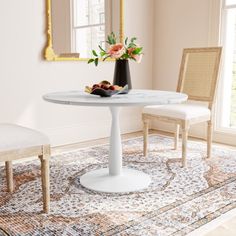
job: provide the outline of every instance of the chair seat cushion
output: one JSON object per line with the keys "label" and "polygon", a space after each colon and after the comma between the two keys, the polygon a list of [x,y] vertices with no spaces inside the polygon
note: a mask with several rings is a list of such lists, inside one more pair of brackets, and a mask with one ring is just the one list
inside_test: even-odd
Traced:
{"label": "chair seat cushion", "polygon": [[45,145],[50,143],[48,137],[41,133],[37,131],[31,129],[16,125],[12,124],[0,124],[0,152],[5,151],[21,149],[31,147]]}
{"label": "chair seat cushion", "polygon": [[206,107],[202,105],[196,104],[192,104],[185,103],[181,104],[174,104],[166,105],[148,106],[144,107],[143,112],[143,113],[153,115],[179,119],[184,120],[189,120],[202,117],[206,117],[206,120],[210,119],[211,111]]}

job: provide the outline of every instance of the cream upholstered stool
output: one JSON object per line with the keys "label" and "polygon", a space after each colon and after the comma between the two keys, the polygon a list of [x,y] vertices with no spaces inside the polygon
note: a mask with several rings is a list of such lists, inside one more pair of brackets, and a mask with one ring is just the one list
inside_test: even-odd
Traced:
{"label": "cream upholstered stool", "polygon": [[6,166],[7,190],[12,193],[14,189],[13,178],[12,161],[27,157],[36,156],[36,154],[40,158],[41,164],[42,192],[43,190],[43,209],[45,213],[49,212],[50,197],[49,184],[49,168],[50,148],[50,144],[49,140],[46,136],[39,132],[31,129],[16,125],[12,124],[0,124],[0,161],[4,161]]}
{"label": "cream upholstered stool", "polygon": [[212,130],[212,125],[213,121],[211,112],[214,101],[219,68],[222,48],[218,47],[211,48],[196,48],[184,49],[182,59],[177,90],[177,92],[187,93],[189,100],[206,102],[208,106],[207,107],[202,104],[189,104],[189,103],[165,105],[161,106],[148,106],[143,109],[142,117],[144,125],[144,155],[147,156],[148,138],[148,124],[150,119],[155,119],[176,124],[175,141],[175,150],[178,146],[179,130],[180,125],[182,129],[182,165],[186,166],[187,144],[188,133],[190,125],[191,125],[203,122],[208,122],[207,137],[207,157],[211,158]]}

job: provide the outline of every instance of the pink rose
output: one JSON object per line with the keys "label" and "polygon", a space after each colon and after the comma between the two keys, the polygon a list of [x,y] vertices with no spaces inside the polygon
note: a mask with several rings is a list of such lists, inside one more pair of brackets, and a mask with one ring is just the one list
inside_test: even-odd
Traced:
{"label": "pink rose", "polygon": [[140,63],[142,59],[143,54],[138,54],[140,55],[136,54],[133,54],[133,51],[137,48],[129,48],[128,50],[128,54],[133,58],[134,58],[137,63]]}
{"label": "pink rose", "polygon": [[135,62],[140,63],[142,59],[143,54],[138,54],[140,55],[133,55],[133,58],[137,61]]}
{"label": "pink rose", "polygon": [[119,59],[125,52],[125,48],[123,44],[119,43],[118,44],[112,45],[111,45],[109,50],[108,53],[111,57],[112,58]]}

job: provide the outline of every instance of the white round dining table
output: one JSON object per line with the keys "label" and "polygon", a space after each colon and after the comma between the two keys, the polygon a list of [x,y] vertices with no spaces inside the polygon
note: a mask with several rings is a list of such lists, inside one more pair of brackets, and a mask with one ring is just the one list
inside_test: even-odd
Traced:
{"label": "white round dining table", "polygon": [[122,168],[122,147],[120,131],[119,116],[120,108],[123,107],[172,104],[177,103],[181,103],[187,100],[188,96],[186,94],[168,91],[150,90],[137,90],[133,89],[127,94],[120,94],[109,97],[102,97],[86,93],[82,91],[66,91],[44,94],[43,99],[49,102],[66,105],[86,106],[109,107],[111,112],[112,118],[109,152],[109,161],[108,168],[97,169],[86,173],[80,177],[80,181],[81,185],[91,190],[102,192],[113,193],[131,192],[147,188],[151,182],[151,179],[149,175],[139,170],[127,168]]}

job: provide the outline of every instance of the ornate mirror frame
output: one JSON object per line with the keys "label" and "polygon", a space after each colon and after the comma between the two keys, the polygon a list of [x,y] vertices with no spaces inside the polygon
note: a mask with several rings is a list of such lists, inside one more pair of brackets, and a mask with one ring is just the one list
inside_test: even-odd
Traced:
{"label": "ornate mirror frame", "polygon": [[[73,57],[73,53],[72,52],[71,56],[66,57],[58,55],[54,52],[52,40],[52,21],[51,2],[53,0],[46,0],[46,13],[47,33],[47,44],[44,52],[44,56],[47,61],[86,61],[89,59],[85,58]],[[120,27],[119,31],[120,35],[120,42],[123,42],[124,40],[124,0],[120,0]]]}

